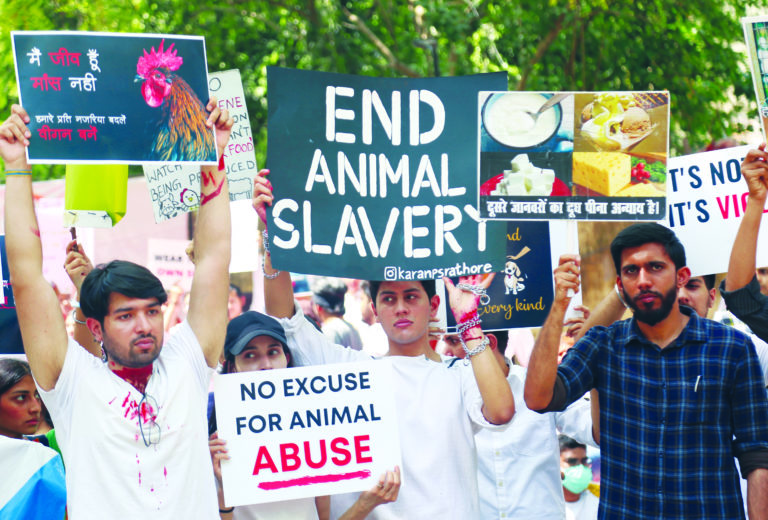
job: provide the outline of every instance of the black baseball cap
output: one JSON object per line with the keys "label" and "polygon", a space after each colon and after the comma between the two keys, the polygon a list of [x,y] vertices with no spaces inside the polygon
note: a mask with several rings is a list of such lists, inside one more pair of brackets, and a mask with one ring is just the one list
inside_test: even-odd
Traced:
{"label": "black baseball cap", "polygon": [[287,341],[284,330],[280,323],[275,319],[267,315],[254,311],[247,311],[230,321],[227,327],[224,349],[226,355],[236,356],[242,352],[246,346],[253,338],[264,335],[269,336],[281,342],[287,352]]}

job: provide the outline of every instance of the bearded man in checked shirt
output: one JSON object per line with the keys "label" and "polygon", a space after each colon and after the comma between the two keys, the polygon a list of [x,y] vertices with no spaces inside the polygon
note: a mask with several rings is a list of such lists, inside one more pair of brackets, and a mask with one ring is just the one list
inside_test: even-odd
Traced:
{"label": "bearded man in checked shirt", "polygon": [[574,255],[563,255],[555,272],[555,301],[532,352],[525,387],[525,398],[528,408],[542,412],[560,410],[594,387],[600,394],[601,491],[599,519],[650,518],[698,518],[731,520],[745,517],[734,456],[739,459],[742,475],[748,482],[748,508],[750,520],[768,519],[768,401],[756,352],[749,337],[732,328],[700,317],[690,308],[678,305],[677,291],[690,277],[683,246],[671,230],[652,222],[629,226],[614,238],[610,248],[617,271],[617,287],[635,316],[607,327],[594,326],[569,352],[558,367],[557,352],[565,312],[570,301],[569,290],[576,291],[579,286],[579,258]]}

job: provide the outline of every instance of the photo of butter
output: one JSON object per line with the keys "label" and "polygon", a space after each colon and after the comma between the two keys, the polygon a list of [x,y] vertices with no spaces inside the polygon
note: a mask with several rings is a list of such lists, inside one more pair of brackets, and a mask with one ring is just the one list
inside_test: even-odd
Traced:
{"label": "photo of butter", "polygon": [[540,168],[531,163],[527,154],[517,154],[510,162],[510,169],[503,172],[504,174],[503,178],[496,187],[491,194],[494,195],[514,195],[547,196],[551,194],[555,178],[555,174],[554,170]]}

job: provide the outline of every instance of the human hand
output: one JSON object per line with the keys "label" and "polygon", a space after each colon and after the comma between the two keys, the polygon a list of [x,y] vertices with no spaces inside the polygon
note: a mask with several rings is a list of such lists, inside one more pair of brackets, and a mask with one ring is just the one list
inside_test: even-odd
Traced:
{"label": "human hand", "polygon": [[553,304],[556,304],[566,309],[573,295],[579,291],[580,285],[580,259],[579,255],[568,254],[560,256],[558,267],[554,271],[555,291],[555,295]]}
{"label": "human hand", "polygon": [[741,165],[741,172],[747,184],[749,192],[749,197],[754,199],[764,205],[768,192],[768,161],[768,152],[765,151],[766,145],[764,142],[756,149],[750,150]]}
{"label": "human hand", "polygon": [[221,110],[218,105],[216,96],[210,98],[206,108],[209,112],[209,116],[206,122],[207,127],[216,129],[216,144],[219,157],[223,155],[226,146],[229,140],[234,121],[228,110]]}
{"label": "human hand", "polygon": [[80,289],[85,278],[93,269],[93,265],[91,261],[85,253],[81,244],[78,244],[77,240],[71,240],[66,247],[66,255],[64,267],[77,292],[79,299]]}
{"label": "human hand", "polygon": [[26,111],[19,105],[15,104],[11,108],[11,114],[5,122],[0,125],[0,156],[4,161],[6,170],[28,170],[29,166],[26,159],[26,148],[30,143],[31,133],[25,124],[30,123],[30,118]]}
{"label": "human hand", "polygon": [[437,344],[442,337],[445,333],[445,329],[434,325],[435,323],[439,323],[440,319],[436,317],[432,317],[429,322],[428,335],[428,340],[431,348],[435,350]]}
{"label": "human hand", "polygon": [[[444,277],[443,279],[448,296],[449,303],[457,323],[463,323],[466,317],[476,313],[480,300],[480,295],[467,290],[461,289],[454,285],[450,278]],[[491,273],[484,275],[476,275],[460,277],[457,285],[464,284],[475,287],[480,290],[487,290],[496,273]]]}
{"label": "human hand", "polygon": [[216,432],[209,436],[209,449],[213,465],[215,477],[220,486],[222,482],[221,465],[221,460],[229,460],[228,450],[226,448],[226,441],[218,438],[218,433]]}
{"label": "human hand", "polygon": [[400,468],[396,465],[394,470],[389,470],[384,474],[380,476],[377,485],[369,490],[362,493],[358,499],[365,508],[371,510],[381,504],[394,502],[398,496],[400,485]]}
{"label": "human hand", "polygon": [[261,169],[254,179],[254,186],[252,204],[257,214],[266,227],[267,222],[266,207],[272,205],[274,198],[272,191],[272,186],[270,181],[266,177],[271,171],[267,169]]}
{"label": "human hand", "polygon": [[566,336],[572,338],[576,336],[583,326],[585,322],[589,317],[591,313],[590,309],[584,305],[574,306],[574,311],[580,312],[580,314],[574,315],[564,322],[564,326],[566,329]]}

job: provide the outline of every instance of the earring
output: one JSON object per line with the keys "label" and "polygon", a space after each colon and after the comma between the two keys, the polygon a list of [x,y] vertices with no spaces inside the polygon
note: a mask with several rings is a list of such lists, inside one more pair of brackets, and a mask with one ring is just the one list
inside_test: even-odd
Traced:
{"label": "earring", "polygon": [[106,350],[104,349],[103,342],[100,342],[101,350],[101,358],[104,363],[106,363],[108,358]]}

